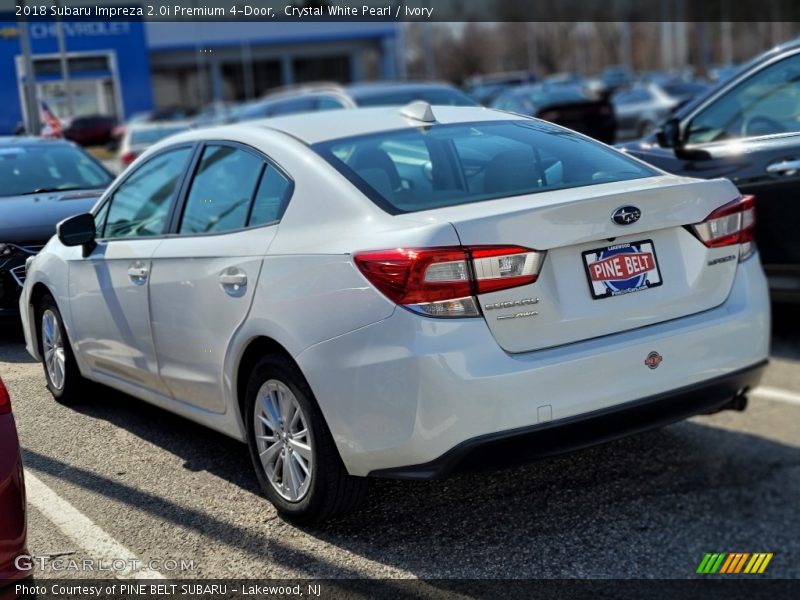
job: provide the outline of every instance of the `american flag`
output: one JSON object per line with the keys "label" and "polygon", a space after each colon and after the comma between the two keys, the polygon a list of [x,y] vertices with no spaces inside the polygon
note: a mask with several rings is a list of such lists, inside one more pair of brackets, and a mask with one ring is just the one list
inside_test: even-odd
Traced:
{"label": "american flag", "polygon": [[49,126],[50,130],[48,133],[48,137],[62,137],[62,127],[61,122],[58,117],[54,115],[46,103],[42,100],[41,105],[41,111],[44,122]]}

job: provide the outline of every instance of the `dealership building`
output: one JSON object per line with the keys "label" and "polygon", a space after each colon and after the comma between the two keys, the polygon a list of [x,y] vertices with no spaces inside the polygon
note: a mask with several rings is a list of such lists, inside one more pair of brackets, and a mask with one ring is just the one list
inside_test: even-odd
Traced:
{"label": "dealership building", "polygon": [[[401,32],[398,24],[390,23],[308,22],[187,22],[64,22],[63,29],[74,115],[104,114],[124,119],[135,113],[158,107],[182,106],[195,109],[217,100],[238,101],[259,97],[272,88],[313,81],[355,82],[374,79],[391,79],[397,76]],[[2,104],[0,111],[0,135],[10,133],[24,120],[26,79],[25,62],[21,53],[19,34],[20,22],[0,20],[0,85]],[[62,75],[56,22],[31,21],[28,25],[32,51],[33,75],[38,98],[46,102],[52,112],[62,117],[67,115],[66,84]]]}

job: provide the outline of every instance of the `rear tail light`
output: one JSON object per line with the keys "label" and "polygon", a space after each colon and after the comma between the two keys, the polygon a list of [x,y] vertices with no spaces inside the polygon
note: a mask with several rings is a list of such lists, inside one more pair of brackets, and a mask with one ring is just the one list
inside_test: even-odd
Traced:
{"label": "rear tail light", "polygon": [[0,415],[7,414],[11,412],[11,408],[10,397],[6,387],[0,378]]}
{"label": "rear tail light", "polygon": [[715,210],[701,223],[693,225],[692,229],[705,246],[712,248],[740,245],[739,261],[743,261],[752,256],[755,251],[754,237],[755,215],[755,196],[750,195],[739,198]]}
{"label": "rear tail light", "polygon": [[136,159],[138,155],[133,152],[125,152],[121,157],[121,161],[123,165],[127,166],[131,164]]}
{"label": "rear tail light", "polygon": [[545,253],[516,246],[475,246],[471,247],[448,247],[413,249],[399,249],[359,252],[354,255],[355,264],[368,280],[391,300],[421,314],[440,317],[475,317],[480,315],[475,295],[526,285],[535,282],[540,270]]}

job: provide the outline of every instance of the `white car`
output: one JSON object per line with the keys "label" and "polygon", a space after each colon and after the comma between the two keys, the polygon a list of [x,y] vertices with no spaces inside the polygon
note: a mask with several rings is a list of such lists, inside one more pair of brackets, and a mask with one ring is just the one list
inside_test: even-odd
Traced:
{"label": "white car", "polygon": [[28,351],[43,362],[48,388],[63,403],[81,400],[84,380],[106,384],[248,443],[261,487],[281,513],[299,522],[317,521],[353,508],[364,495],[367,477],[432,478],[499,459],[506,464],[589,445],[705,412],[745,406],[747,390],[758,382],[768,355],[770,314],[766,283],[752,240],[754,203],[726,180],[702,181],[669,175],[588,138],[545,122],[481,108],[429,106],[418,102],[411,105],[303,115],[187,132],[151,147],[109,188],[91,213],[61,222],[57,236],[29,263],[21,305]]}

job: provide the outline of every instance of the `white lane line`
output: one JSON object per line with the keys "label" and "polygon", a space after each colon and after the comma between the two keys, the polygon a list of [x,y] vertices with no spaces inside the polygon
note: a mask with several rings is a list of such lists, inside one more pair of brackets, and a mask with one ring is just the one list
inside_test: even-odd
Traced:
{"label": "white lane line", "polygon": [[756,387],[751,393],[755,396],[767,399],[793,404],[800,405],[800,393],[798,393],[771,387]]}
{"label": "white lane line", "polygon": [[28,502],[40,512],[64,534],[87,552],[96,564],[101,563],[107,568],[111,568],[115,561],[124,561],[125,565],[121,570],[113,569],[116,578],[151,579],[164,579],[158,571],[146,570],[137,556],[118,542],[101,528],[26,469],[25,478]]}

